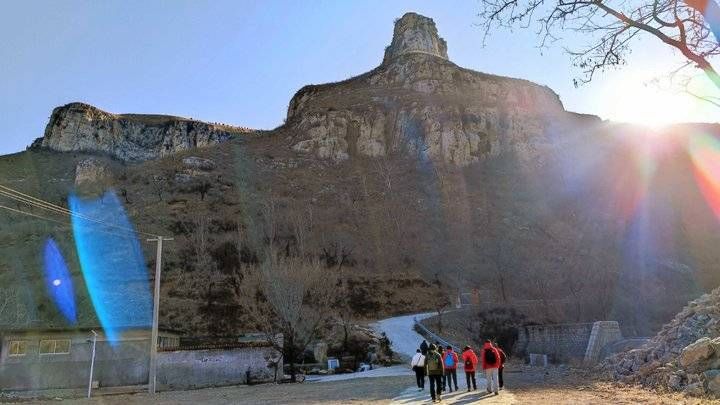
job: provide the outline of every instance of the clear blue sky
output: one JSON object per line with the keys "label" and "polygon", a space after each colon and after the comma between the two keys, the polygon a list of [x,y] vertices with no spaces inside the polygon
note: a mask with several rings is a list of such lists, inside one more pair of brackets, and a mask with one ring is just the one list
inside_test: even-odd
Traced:
{"label": "clear blue sky", "polygon": [[[376,0],[350,1],[95,1],[29,1],[5,2],[0,20],[0,155],[22,150],[41,134],[53,107],[79,100],[111,112],[162,113],[260,128],[272,128],[282,123],[290,96],[303,85],[340,80],[366,71],[378,65],[392,36],[393,20],[410,10],[432,17],[448,44],[450,59],[461,66],[481,71],[527,79],[553,87],[569,110],[598,114],[605,118],[627,120],[645,114],[639,121],[653,119],[717,121],[714,110],[688,104],[691,100],[665,92],[678,107],[663,113],[650,100],[660,99],[642,83],[680,61],[651,42],[637,51],[628,69],[603,76],[591,85],[576,89],[572,86],[573,71],[568,58],[558,47],[542,53],[536,48],[537,40],[531,30],[505,31],[493,35],[484,49],[481,45],[482,31],[477,25],[478,1],[398,1]],[[638,105],[647,105],[644,113],[635,111]]]}

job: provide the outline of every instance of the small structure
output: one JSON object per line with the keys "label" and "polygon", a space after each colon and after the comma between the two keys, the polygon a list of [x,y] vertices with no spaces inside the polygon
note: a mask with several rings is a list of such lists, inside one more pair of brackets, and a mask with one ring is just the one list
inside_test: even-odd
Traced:
{"label": "small structure", "polygon": [[[128,329],[121,333],[117,341],[111,343],[100,327],[90,328],[19,329],[0,332],[0,390],[15,390],[69,388],[80,388],[88,386],[92,346],[92,330],[96,330],[98,334],[93,379],[102,387],[146,384],[148,380],[148,372],[150,331],[146,329]],[[159,347],[177,346],[179,342],[179,334],[165,330],[159,334]]]}
{"label": "small structure", "polygon": [[[92,384],[101,387],[147,385],[149,374],[150,330],[137,328],[126,329],[115,342],[110,342],[100,328],[57,329],[12,330],[0,332],[0,389],[13,391],[76,388],[84,388],[88,386],[92,351],[92,329],[98,333]],[[224,341],[187,339],[172,331],[160,329],[158,343],[158,366],[157,381],[160,389],[176,389],[223,385],[268,382],[276,379],[278,370],[282,370],[282,356],[276,348],[282,346],[283,335],[276,335],[271,342],[263,335],[247,335],[228,338]]]}

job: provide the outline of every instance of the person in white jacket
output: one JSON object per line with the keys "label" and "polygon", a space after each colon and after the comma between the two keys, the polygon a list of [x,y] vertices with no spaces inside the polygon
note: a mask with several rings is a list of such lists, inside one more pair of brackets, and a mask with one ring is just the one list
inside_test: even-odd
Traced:
{"label": "person in white jacket", "polygon": [[419,348],[416,353],[411,360],[411,366],[416,375],[417,385],[420,391],[424,390],[425,368],[425,357]]}

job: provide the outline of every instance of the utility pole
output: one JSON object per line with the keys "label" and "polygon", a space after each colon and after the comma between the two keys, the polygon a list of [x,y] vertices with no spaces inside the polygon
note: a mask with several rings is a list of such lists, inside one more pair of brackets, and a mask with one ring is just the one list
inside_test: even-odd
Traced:
{"label": "utility pole", "polygon": [[149,376],[148,389],[150,394],[155,394],[156,390],[157,358],[158,331],[159,315],[160,284],[161,276],[161,269],[162,247],[163,241],[172,241],[174,238],[165,238],[161,236],[157,236],[156,238],[146,240],[149,242],[157,242],[156,259],[156,264],[154,284],[153,307],[153,313],[151,339],[150,350],[150,359]]}
{"label": "utility pole", "polygon": [[90,330],[93,335],[92,342],[92,350],[90,367],[89,376],[89,381],[88,385],[87,398],[91,397],[93,378],[94,366],[96,351],[96,345],[98,334],[95,330]]}

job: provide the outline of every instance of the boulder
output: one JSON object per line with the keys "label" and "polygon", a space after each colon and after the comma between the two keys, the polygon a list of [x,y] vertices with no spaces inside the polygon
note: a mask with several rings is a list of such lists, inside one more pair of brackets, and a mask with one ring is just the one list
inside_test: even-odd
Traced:
{"label": "boulder", "polygon": [[690,367],[690,366],[709,359],[715,352],[711,338],[703,337],[683,349],[680,355],[680,364],[684,367]]}
{"label": "boulder", "polygon": [[720,369],[713,369],[705,371],[702,375],[702,378],[705,390],[705,391],[714,395],[720,395]]}
{"label": "boulder", "polygon": [[695,396],[700,396],[705,394],[705,388],[704,388],[702,383],[701,382],[697,382],[697,383],[690,384],[685,387],[683,391],[684,392],[688,395]]}

